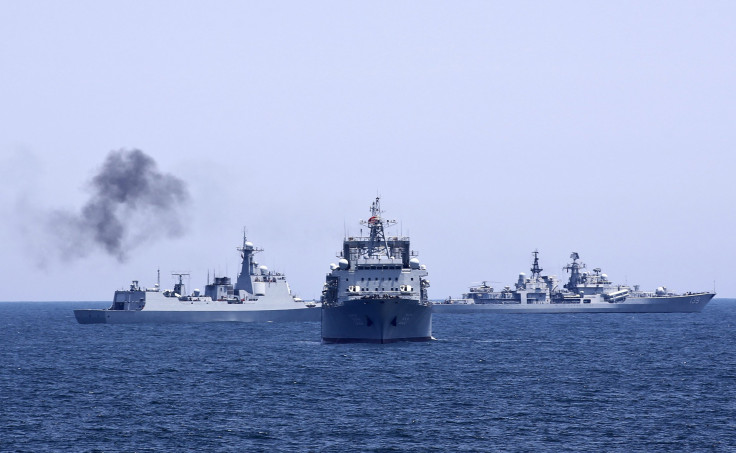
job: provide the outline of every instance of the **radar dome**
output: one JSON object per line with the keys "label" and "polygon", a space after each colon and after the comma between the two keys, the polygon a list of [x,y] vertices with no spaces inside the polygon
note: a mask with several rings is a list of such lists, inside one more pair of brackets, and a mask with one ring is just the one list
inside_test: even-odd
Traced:
{"label": "radar dome", "polygon": [[424,264],[420,265],[420,270],[426,270],[426,265],[422,265]]}
{"label": "radar dome", "polygon": [[331,270],[334,270],[338,268],[338,265],[334,263],[330,263],[329,267],[330,267]]}
{"label": "radar dome", "polygon": [[608,278],[607,274],[603,273],[605,274],[601,274],[601,278],[604,280],[607,280]]}
{"label": "radar dome", "polygon": [[248,241],[246,243],[245,241],[245,246],[249,248],[252,248],[253,247],[253,243]]}
{"label": "radar dome", "polygon": [[260,271],[261,269],[262,274],[263,274],[267,273],[268,269],[267,266],[263,265],[259,266]]}
{"label": "radar dome", "polygon": [[409,262],[411,268],[414,269],[419,269],[420,263],[420,261],[416,258],[412,258]]}
{"label": "radar dome", "polygon": [[343,258],[338,261],[340,269],[345,270],[348,268],[349,264],[348,260],[347,260]]}

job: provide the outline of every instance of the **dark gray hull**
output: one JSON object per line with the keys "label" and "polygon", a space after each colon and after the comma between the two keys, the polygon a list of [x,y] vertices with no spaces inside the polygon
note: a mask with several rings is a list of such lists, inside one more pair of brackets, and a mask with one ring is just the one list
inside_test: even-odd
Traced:
{"label": "dark gray hull", "polygon": [[304,308],[278,310],[202,311],[168,311],[138,310],[76,309],[74,313],[77,321],[81,324],[114,323],[182,323],[207,322],[319,322],[321,315],[320,307]]}
{"label": "dark gray hull", "polygon": [[620,303],[591,303],[527,304],[513,303],[501,304],[497,303],[471,304],[448,304],[442,303],[433,305],[433,312],[438,313],[694,313],[702,311],[715,294],[711,293],[703,293],[675,296],[630,298]]}
{"label": "dark gray hull", "polygon": [[322,306],[322,340],[327,343],[389,343],[401,341],[426,341],[431,339],[432,307],[409,299],[356,299],[336,307]]}

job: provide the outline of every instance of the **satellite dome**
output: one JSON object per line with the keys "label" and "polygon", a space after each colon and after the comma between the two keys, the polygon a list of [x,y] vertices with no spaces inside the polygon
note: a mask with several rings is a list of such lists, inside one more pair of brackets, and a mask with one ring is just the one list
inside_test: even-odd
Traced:
{"label": "satellite dome", "polygon": [[253,246],[253,243],[248,241],[246,242],[245,243],[245,247],[250,248],[254,247]]}
{"label": "satellite dome", "polygon": [[349,267],[349,261],[343,258],[341,259],[338,262],[340,269],[345,270]]}
{"label": "satellite dome", "polygon": [[334,263],[330,263],[329,267],[330,267],[331,270],[334,270],[338,268],[338,265]]}
{"label": "satellite dome", "polygon": [[414,269],[418,269],[420,265],[420,261],[416,258],[412,258],[409,262],[411,268]]}

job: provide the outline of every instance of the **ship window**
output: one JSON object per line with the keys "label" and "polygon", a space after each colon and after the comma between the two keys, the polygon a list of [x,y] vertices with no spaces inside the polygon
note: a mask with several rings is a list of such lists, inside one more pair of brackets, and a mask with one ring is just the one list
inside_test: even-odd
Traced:
{"label": "ship window", "polygon": [[412,281],[415,279],[412,277],[411,280]]}
{"label": "ship window", "polygon": [[366,279],[363,277],[362,276],[361,281],[364,281]]}

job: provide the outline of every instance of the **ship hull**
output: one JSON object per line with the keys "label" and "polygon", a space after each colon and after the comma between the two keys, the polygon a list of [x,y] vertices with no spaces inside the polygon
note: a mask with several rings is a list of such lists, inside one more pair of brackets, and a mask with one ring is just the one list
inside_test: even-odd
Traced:
{"label": "ship hull", "polygon": [[539,304],[499,303],[466,304],[462,303],[442,303],[434,304],[432,308],[434,313],[569,313],[693,313],[702,311],[715,294],[711,293],[702,293],[677,296],[655,297],[627,298],[624,302],[616,303],[557,303],[553,304],[543,303]]}
{"label": "ship hull", "polygon": [[403,341],[427,341],[431,339],[432,315],[432,305],[421,304],[418,300],[404,299],[359,299],[346,302],[339,306],[322,306],[322,340],[326,343],[389,343]]}
{"label": "ship hull", "polygon": [[194,311],[172,310],[120,310],[98,309],[78,309],[74,310],[75,317],[80,324],[97,324],[101,323],[120,324],[145,323],[184,323],[209,322],[319,322],[321,315],[320,308],[316,307],[302,308],[276,310],[214,310],[210,311],[200,310]]}

